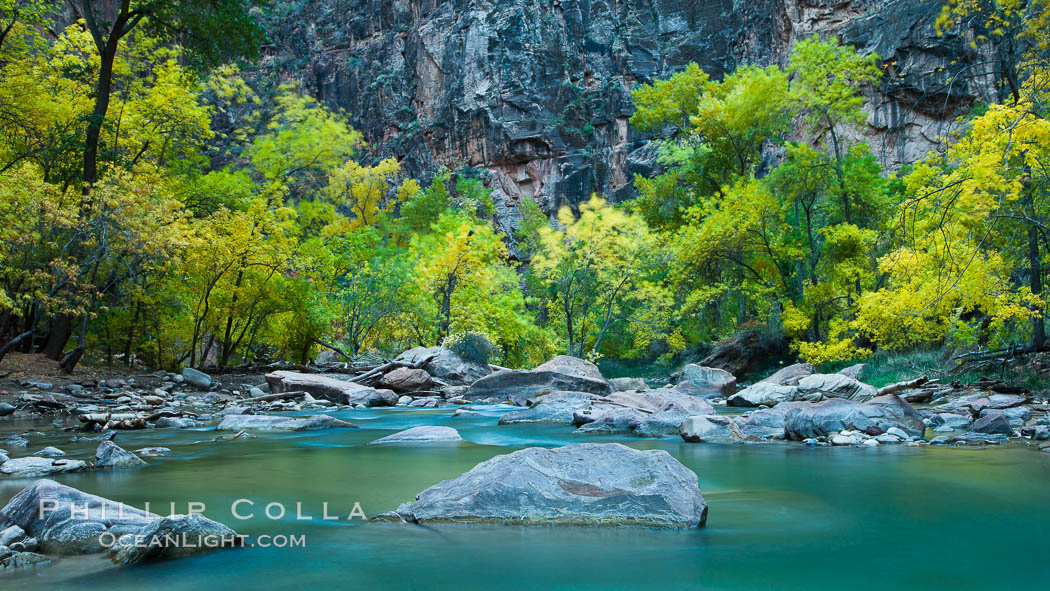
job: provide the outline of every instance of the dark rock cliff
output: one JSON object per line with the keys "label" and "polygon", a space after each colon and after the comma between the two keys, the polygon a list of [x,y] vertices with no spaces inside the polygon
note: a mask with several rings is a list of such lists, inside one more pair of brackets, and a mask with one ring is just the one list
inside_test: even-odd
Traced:
{"label": "dark rock cliff", "polygon": [[497,221],[508,230],[517,223],[516,203],[532,198],[548,213],[565,204],[577,204],[595,191],[619,200],[631,195],[633,174],[654,171],[654,156],[645,138],[630,130],[627,120],[633,112],[629,91],[637,84],[668,75],[692,60],[716,77],[742,63],[783,62],[794,40],[812,34],[836,34],[867,51],[875,51],[887,61],[887,82],[871,96],[869,126],[862,133],[887,165],[895,167],[915,159],[930,148],[960,108],[967,108],[978,92],[972,83],[945,84],[950,70],[975,59],[962,39],[935,36],[932,25],[939,3],[925,0],[501,0],[309,0],[279,3],[277,12],[270,15],[270,40],[263,67],[276,75],[293,77],[318,98],[348,111],[380,156],[398,156],[408,174],[424,176],[440,168],[486,170],[497,207]]}

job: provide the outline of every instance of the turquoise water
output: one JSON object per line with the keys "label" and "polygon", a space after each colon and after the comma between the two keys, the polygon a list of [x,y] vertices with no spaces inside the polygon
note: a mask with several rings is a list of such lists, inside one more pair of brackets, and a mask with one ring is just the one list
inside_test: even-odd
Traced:
{"label": "turquoise water", "polygon": [[[568,426],[495,426],[503,407],[491,407],[480,416],[451,418],[451,410],[383,409],[335,413],[362,426],[360,430],[259,434],[252,439],[216,442],[213,430],[156,430],[120,433],[115,441],[127,449],[165,445],[175,452],[139,470],[63,475],[55,478],[71,486],[140,507],[148,500],[155,511],[173,501],[181,513],[190,501],[205,502],[207,515],[252,536],[305,535],[306,548],[248,548],[223,551],[168,563],[119,569],[100,556],[65,558],[25,576],[3,579],[0,588],[26,590],[77,589],[321,589],[595,589],[811,590],[816,589],[1045,589],[1050,582],[1045,543],[1050,532],[1050,456],[1020,445],[985,449],[943,448],[811,448],[795,444],[719,445],[573,435]],[[697,473],[710,510],[707,528],[687,532],[648,529],[497,526],[445,526],[430,528],[358,521],[321,521],[322,503],[329,502],[329,513],[346,516],[357,501],[368,516],[391,510],[431,484],[460,474],[484,459],[531,445],[557,445],[581,441],[620,441],[635,447],[665,449]],[[468,443],[417,447],[364,445],[380,436],[423,423],[457,427]],[[68,432],[32,437],[28,453],[50,444],[86,460],[96,443],[68,443]],[[230,505],[238,497],[254,500],[255,519],[234,520]],[[27,483],[0,479],[0,502],[4,503]],[[261,515],[270,501],[286,507],[285,518],[271,521]],[[296,520],[297,501],[314,521]],[[4,436],[12,431],[11,423],[0,423]]]}

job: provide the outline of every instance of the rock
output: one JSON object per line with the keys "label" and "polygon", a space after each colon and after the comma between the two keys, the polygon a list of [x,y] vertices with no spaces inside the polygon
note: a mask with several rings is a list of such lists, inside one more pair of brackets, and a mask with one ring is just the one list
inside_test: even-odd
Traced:
{"label": "rock", "polygon": [[272,393],[280,393],[292,391],[304,391],[314,396],[328,399],[340,404],[355,405],[362,405],[370,407],[381,406],[394,406],[399,398],[394,392],[386,389],[376,389],[350,381],[354,377],[346,374],[306,374],[297,372],[280,370],[265,375]]}
{"label": "rock", "polygon": [[614,392],[626,391],[645,390],[649,389],[648,384],[641,378],[613,378],[608,380]]}
{"label": "rock", "polygon": [[414,369],[402,367],[393,370],[384,375],[379,381],[378,385],[383,388],[391,390],[398,393],[411,392],[428,389],[432,383],[432,379],[429,373],[422,369]]}
{"label": "rock", "polygon": [[612,392],[612,387],[600,374],[596,366],[580,359],[566,356],[559,356],[533,370],[501,370],[480,379],[473,383],[464,395],[468,400],[475,401],[491,397],[502,399],[509,399],[520,405],[524,405],[538,396],[558,391],[573,391],[604,395]]}
{"label": "rock", "polygon": [[798,384],[799,380],[814,373],[814,368],[812,364],[806,363],[798,363],[783,368],[758,383],[768,383],[783,386],[794,386]]}
{"label": "rock", "polygon": [[634,450],[618,443],[571,445],[552,449],[530,448],[488,459],[457,478],[442,482],[419,493],[416,501],[402,504],[395,515],[409,522],[484,522],[535,525],[567,524],[576,525],[636,525],[690,528],[702,526],[706,522],[707,506],[702,497],[695,474],[663,450]]}
{"label": "rock", "polygon": [[886,430],[886,434],[897,438],[900,440],[907,440],[911,437],[903,430],[897,427],[891,427]]}
{"label": "rock", "polygon": [[934,415],[935,421],[952,429],[965,429],[969,427],[972,422],[970,417],[958,414],[950,413],[938,413],[940,414]]}
{"label": "rock", "polygon": [[172,450],[165,447],[148,447],[135,450],[134,453],[140,456],[153,457],[167,456],[171,454]]}
{"label": "rock", "polygon": [[994,410],[985,410],[982,415],[973,422],[971,429],[972,432],[983,434],[1000,434],[1009,436],[1013,434],[1013,430],[1007,417],[1002,411]]}
{"label": "rock", "polygon": [[1000,410],[996,410],[985,408],[980,411],[980,416],[997,412],[1002,414],[1008,419],[1009,423],[1012,427],[1018,428],[1024,425],[1027,421],[1031,419],[1032,414],[1031,409],[1027,406],[1017,406],[1015,407],[1010,407]]}
{"label": "rock", "polygon": [[787,413],[790,409],[801,406],[805,407],[811,403],[800,401],[795,402],[783,402],[771,408],[757,410],[743,416],[737,417],[734,422],[738,431],[745,440],[759,440],[784,437],[784,420]]}
{"label": "rock", "polygon": [[729,397],[725,403],[730,406],[741,407],[774,406],[783,402],[791,401],[797,396],[798,388],[794,386],[782,385],[763,381],[755,384]]}
{"label": "rock", "polygon": [[867,439],[863,441],[862,445],[869,447],[875,447],[880,445],[880,443],[877,439],[873,438],[871,439]]}
{"label": "rock", "polygon": [[853,430],[865,432],[874,427],[885,430],[891,427],[898,427],[907,432],[921,434],[925,426],[910,405],[891,394],[880,398],[888,398],[892,396],[896,401],[885,400],[881,404],[861,402],[839,398],[833,398],[817,403],[795,406],[785,414],[785,434],[788,439],[801,440],[810,437],[824,437],[836,431]]}
{"label": "rock", "polygon": [[815,401],[825,398],[844,398],[863,402],[872,398],[877,394],[877,389],[869,385],[847,376],[839,374],[814,374],[800,379],[798,383],[798,396],[806,400]]}
{"label": "rock", "polygon": [[62,457],[66,455],[65,452],[55,447],[49,446],[33,454],[35,456],[50,458]]}
{"label": "rock", "polygon": [[848,446],[853,445],[855,441],[853,437],[840,434],[837,434],[832,437],[830,441],[833,446]]}
{"label": "rock", "polygon": [[211,376],[198,370],[191,368],[184,368],[181,375],[183,376],[185,382],[198,388],[203,389],[212,388],[213,380]]}
{"label": "rock", "polygon": [[423,408],[433,408],[437,407],[439,403],[439,399],[435,397],[426,397],[422,398],[414,399],[409,405],[410,407]]}
{"label": "rock", "polygon": [[156,428],[176,428],[178,429],[191,428],[199,426],[198,422],[192,419],[181,417],[161,417],[156,420],[154,424]]}
{"label": "rock", "polygon": [[404,395],[398,398],[398,401],[396,402],[396,406],[408,406],[413,400],[411,396]]}
{"label": "rock", "polygon": [[458,442],[463,440],[457,430],[451,427],[439,426],[417,426],[379,439],[371,442],[369,444],[413,443],[426,442]]}
{"label": "rock", "polygon": [[4,402],[0,402],[0,417],[8,416],[16,411],[16,407],[8,403]]}
{"label": "rock", "polygon": [[0,561],[0,571],[8,571],[46,565],[52,561],[46,556],[32,552],[20,552],[9,556]]}
{"label": "rock", "polygon": [[109,468],[113,469],[120,468],[142,467],[148,464],[135,455],[118,446],[111,441],[104,441],[96,448],[94,468]]}
{"label": "rock", "polygon": [[670,400],[642,421],[635,429],[636,434],[643,437],[657,437],[680,434],[680,427],[687,418],[697,415],[714,415],[714,409],[702,399],[691,397],[687,400]]}
{"label": "rock", "polygon": [[449,349],[438,347],[417,347],[401,353],[395,360],[415,364],[427,357],[433,357],[421,367],[431,376],[451,385],[469,385],[487,375],[492,374],[492,369],[486,365],[465,360],[457,354]]}
{"label": "rock", "polygon": [[879,443],[884,444],[898,444],[905,440],[892,435],[887,432],[887,433],[880,435],[875,438]]}
{"label": "rock", "polygon": [[862,374],[867,369],[867,365],[863,363],[859,363],[850,366],[839,371],[837,373],[859,381]]}
{"label": "rock", "polygon": [[60,473],[82,471],[89,467],[87,463],[79,460],[46,458],[42,457],[25,457],[5,461],[0,467],[0,473],[15,477],[36,477]]}
{"label": "rock", "polygon": [[728,371],[711,367],[705,367],[694,364],[689,364],[672,376],[671,382],[675,384],[678,389],[691,395],[704,398],[719,397],[730,397],[736,390],[736,378]]}
{"label": "rock", "polygon": [[0,452],[0,464],[4,463],[10,459],[6,454],[1,451]]}
{"label": "rock", "polygon": [[307,417],[295,417],[256,415],[226,415],[215,429],[219,431],[239,431],[243,429],[274,430],[284,430],[301,431],[334,428],[357,428],[357,425],[326,415],[314,415]]}
{"label": "rock", "polygon": [[39,389],[42,390],[50,390],[54,388],[53,383],[45,381],[39,380],[26,380],[20,382],[20,386],[27,388]]}
{"label": "rock", "polygon": [[[126,539],[126,543],[117,542],[107,551],[115,563],[125,565],[154,562],[184,557],[219,548],[229,548],[239,546],[243,543],[234,530],[199,514],[188,514],[163,517],[150,522],[135,533],[135,537]],[[186,545],[180,542],[187,539]]]}
{"label": "rock", "polygon": [[573,413],[582,409],[589,409],[592,402],[600,397],[593,394],[582,392],[576,392],[556,391],[538,397],[533,405],[525,410],[508,412],[500,417],[498,424],[502,425],[524,423],[540,423],[573,424]]}
{"label": "rock", "polygon": [[23,540],[26,538],[26,534],[24,530],[17,525],[10,525],[0,531],[0,546],[8,547],[12,544]]}
{"label": "rock", "polygon": [[977,398],[968,402],[967,405],[971,408],[973,413],[978,414],[983,410],[988,409],[994,409],[1001,410],[1019,406],[1027,402],[1027,398],[1018,395],[1006,394],[993,394],[993,395]]}
{"label": "rock", "polygon": [[248,392],[249,397],[255,398],[267,395],[261,388],[257,387],[251,387]]}
{"label": "rock", "polygon": [[732,443],[743,439],[728,416],[706,415],[704,416],[690,416],[683,420],[679,428],[679,433],[683,440],[690,442],[719,443]]}
{"label": "rock", "polygon": [[597,433],[606,434],[620,434],[633,432],[648,416],[635,409],[629,409],[621,408],[602,414],[594,420],[583,424],[575,430],[573,434],[593,434]]}
{"label": "rock", "polygon": [[4,443],[9,446],[19,448],[23,448],[28,447],[28,439],[21,435],[13,435],[8,437],[4,441]]}

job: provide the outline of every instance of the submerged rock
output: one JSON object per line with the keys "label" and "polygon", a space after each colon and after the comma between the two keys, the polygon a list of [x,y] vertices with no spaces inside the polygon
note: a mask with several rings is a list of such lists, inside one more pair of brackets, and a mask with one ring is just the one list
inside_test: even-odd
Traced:
{"label": "submerged rock", "polygon": [[377,444],[408,443],[431,442],[453,442],[464,441],[456,429],[450,427],[440,426],[417,426],[376,440],[369,443],[370,445]]}
{"label": "submerged rock", "polygon": [[635,450],[617,443],[573,445],[552,449],[530,448],[488,459],[459,477],[442,482],[421,492],[416,501],[402,504],[392,515],[410,522],[492,522],[534,525],[568,524],[575,525],[638,525],[694,528],[706,522],[707,506],[702,497],[696,475],[663,450]]}
{"label": "submerged rock", "polygon": [[95,468],[126,468],[147,466],[145,462],[135,455],[118,446],[111,441],[103,441],[96,450],[95,455]]}
{"label": "submerged rock", "polygon": [[558,391],[573,391],[604,395],[612,392],[612,387],[601,375],[596,366],[584,360],[567,356],[558,356],[532,370],[501,370],[475,381],[463,396],[467,399],[474,401],[488,398],[509,399],[520,405],[524,405],[538,396]]}
{"label": "submerged rock", "polygon": [[357,428],[357,425],[326,415],[314,415],[307,417],[294,417],[259,415],[226,415],[215,430],[239,431],[243,429],[276,430],[286,430],[301,431],[334,428]]}
{"label": "submerged rock", "polygon": [[8,571],[46,565],[52,561],[46,556],[33,552],[26,551],[12,554],[0,560],[0,571]]}
{"label": "submerged rock", "polygon": [[[119,540],[107,550],[114,563],[126,565],[161,561],[189,556],[208,550],[241,546],[241,541],[236,532],[229,527],[198,514],[168,516],[153,520],[136,532],[134,536]],[[176,539],[179,543],[166,543]]]}
{"label": "submerged rock", "polygon": [[171,449],[164,447],[149,447],[145,448],[141,448],[134,451],[134,453],[141,456],[152,457],[167,456],[173,453]]}
{"label": "submerged rock", "polygon": [[0,473],[14,477],[37,477],[60,473],[83,471],[90,466],[82,460],[65,459],[57,459],[36,456],[6,460],[0,467]]}

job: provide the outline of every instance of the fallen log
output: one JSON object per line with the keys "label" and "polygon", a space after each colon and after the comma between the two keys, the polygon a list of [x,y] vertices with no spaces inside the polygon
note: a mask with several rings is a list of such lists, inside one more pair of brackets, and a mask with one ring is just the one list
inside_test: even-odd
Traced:
{"label": "fallen log", "polygon": [[898,382],[884,386],[878,390],[876,396],[882,396],[888,394],[895,393],[902,390],[916,388],[926,384],[929,380],[928,376],[922,376],[922,377],[907,381]]}
{"label": "fallen log", "polygon": [[436,352],[411,363],[402,361],[392,361],[379,366],[374,369],[354,377],[349,380],[358,383],[363,383],[364,380],[382,375],[394,369],[401,368],[419,369],[438,356]]}
{"label": "fallen log", "polygon": [[255,397],[248,398],[247,401],[262,402],[268,402],[278,400],[289,400],[302,398],[306,395],[306,391],[292,391],[290,392],[286,392],[271,394]]}

